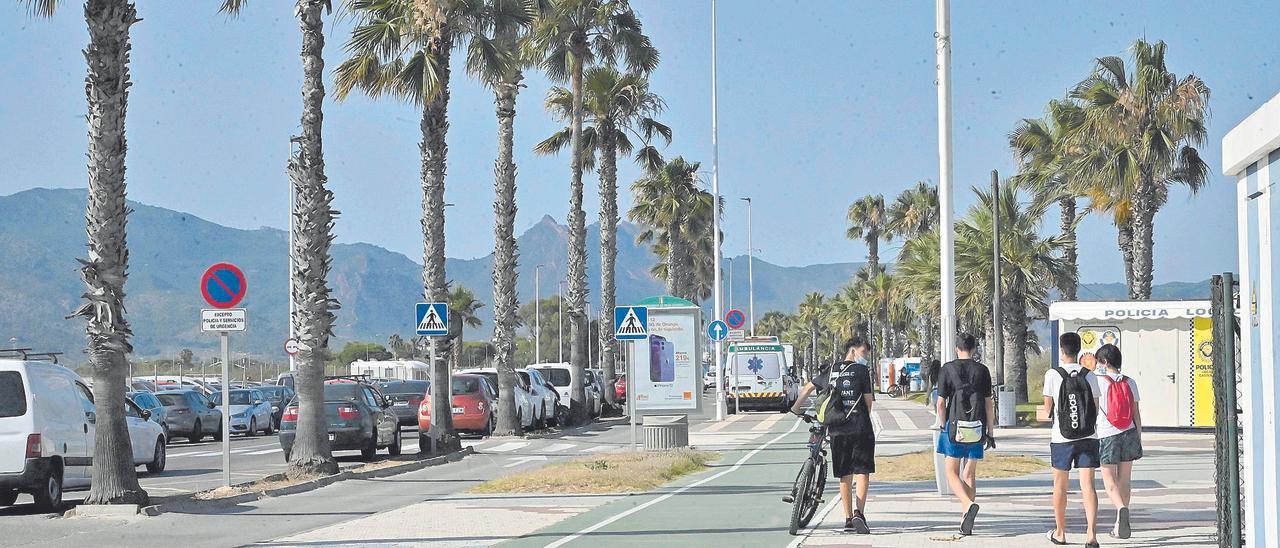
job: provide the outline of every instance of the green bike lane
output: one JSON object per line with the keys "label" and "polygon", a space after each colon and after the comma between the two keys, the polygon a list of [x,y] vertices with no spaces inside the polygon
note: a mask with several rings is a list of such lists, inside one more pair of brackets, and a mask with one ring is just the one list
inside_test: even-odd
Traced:
{"label": "green bike lane", "polygon": [[[802,421],[789,417],[777,422],[753,442],[721,452],[721,458],[709,465],[708,469],[650,493],[627,496],[501,545],[514,547],[553,546],[585,547],[606,544],[613,546],[786,546],[795,539],[788,532],[791,505],[782,502],[781,497],[789,491],[801,463],[807,454],[808,428]],[[834,500],[836,484],[829,480],[826,500]]]}

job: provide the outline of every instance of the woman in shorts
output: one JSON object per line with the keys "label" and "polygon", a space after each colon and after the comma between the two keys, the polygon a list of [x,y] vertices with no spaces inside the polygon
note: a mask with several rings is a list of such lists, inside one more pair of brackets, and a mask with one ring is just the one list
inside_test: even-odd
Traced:
{"label": "woman in shorts", "polygon": [[1113,538],[1126,539],[1131,536],[1130,511],[1132,463],[1143,456],[1141,440],[1141,425],[1137,382],[1121,373],[1122,359],[1121,352],[1115,345],[1105,344],[1096,353],[1098,367],[1094,373],[1098,379],[1098,391],[1095,396],[1098,403],[1097,432],[1100,449],[1100,459],[1105,489],[1109,499],[1117,509],[1116,522],[1110,534]]}

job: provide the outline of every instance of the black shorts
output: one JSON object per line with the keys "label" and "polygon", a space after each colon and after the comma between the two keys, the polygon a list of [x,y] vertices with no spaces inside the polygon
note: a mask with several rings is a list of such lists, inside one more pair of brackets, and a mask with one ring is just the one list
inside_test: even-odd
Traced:
{"label": "black shorts", "polygon": [[833,476],[837,478],[849,475],[870,474],[875,472],[875,439],[874,435],[866,436],[844,435],[833,435],[831,439],[830,456],[831,456]]}

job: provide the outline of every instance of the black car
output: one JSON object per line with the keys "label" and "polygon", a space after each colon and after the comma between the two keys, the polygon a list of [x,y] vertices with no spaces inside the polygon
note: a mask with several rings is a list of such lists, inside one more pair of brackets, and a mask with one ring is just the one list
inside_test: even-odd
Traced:
{"label": "black car", "polygon": [[397,415],[400,426],[412,425],[417,427],[418,423],[417,412],[421,403],[430,390],[430,381],[422,380],[395,380],[378,383],[379,390],[392,402],[392,410]]}
{"label": "black car", "polygon": [[[325,414],[328,425],[327,430],[331,451],[360,450],[364,460],[372,460],[380,448],[387,448],[390,455],[396,456],[401,454],[401,437],[398,416],[391,410],[392,404],[375,387],[367,383],[348,380],[330,380],[324,385]],[[299,412],[298,401],[296,397],[286,408],[282,417],[279,437],[286,461],[290,458],[291,450],[295,440]]]}
{"label": "black car", "polygon": [[275,429],[279,429],[283,413],[289,402],[293,400],[295,393],[293,389],[287,386],[279,385],[264,385],[257,388],[271,404],[272,408],[272,415]]}

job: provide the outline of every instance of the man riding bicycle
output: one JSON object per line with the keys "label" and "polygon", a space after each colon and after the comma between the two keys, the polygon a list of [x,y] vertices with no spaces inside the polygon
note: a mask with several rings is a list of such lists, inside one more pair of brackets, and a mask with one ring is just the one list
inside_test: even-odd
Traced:
{"label": "man riding bicycle", "polygon": [[[803,387],[792,409],[799,416],[808,396],[816,390],[822,395],[836,396],[832,391],[838,391],[841,408],[849,410],[844,421],[826,421],[831,439],[832,472],[839,480],[846,530],[861,534],[870,533],[864,513],[870,474],[874,473],[875,436],[870,417],[873,399],[870,369],[865,362],[869,346],[865,340],[856,335],[844,344],[845,360],[826,368],[814,375],[812,381]],[[857,482],[856,497],[856,511],[853,506],[853,485],[855,478]]]}

